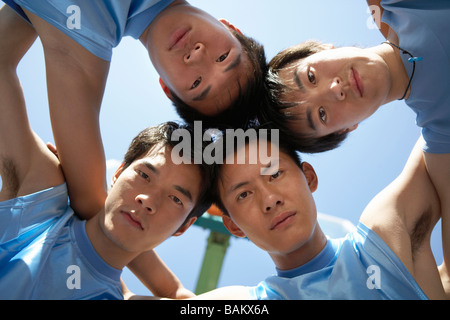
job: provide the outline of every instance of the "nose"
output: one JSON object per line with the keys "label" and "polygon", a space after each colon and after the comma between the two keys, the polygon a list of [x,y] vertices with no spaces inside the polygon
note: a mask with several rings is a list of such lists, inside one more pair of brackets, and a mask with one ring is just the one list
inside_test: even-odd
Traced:
{"label": "nose", "polygon": [[155,214],[157,210],[157,206],[158,206],[156,202],[153,198],[148,195],[144,194],[138,194],[135,199],[138,203],[142,209],[143,208],[147,213],[151,214]]}
{"label": "nose", "polygon": [[190,63],[198,61],[202,56],[203,55],[205,50],[205,46],[202,44],[200,43],[196,43],[192,48],[188,53],[188,54],[184,56],[184,59],[185,63]]}
{"label": "nose", "polygon": [[269,213],[273,211],[275,208],[284,204],[284,201],[282,195],[273,188],[269,187],[267,187],[262,194],[263,204],[263,209],[265,213]]}
{"label": "nose", "polygon": [[346,95],[343,86],[343,81],[339,77],[335,77],[334,79],[333,77],[331,84],[330,89],[332,93],[333,97],[334,97],[339,101],[340,101],[344,100]]}

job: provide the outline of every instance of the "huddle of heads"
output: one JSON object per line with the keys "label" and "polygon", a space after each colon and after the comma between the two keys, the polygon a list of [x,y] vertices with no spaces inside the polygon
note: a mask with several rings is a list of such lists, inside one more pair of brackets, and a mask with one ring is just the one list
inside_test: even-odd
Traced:
{"label": "huddle of heads", "polygon": [[338,132],[319,137],[313,137],[291,129],[289,124],[299,119],[294,107],[299,103],[288,100],[289,94],[296,91],[295,85],[280,76],[280,72],[289,68],[294,64],[307,57],[326,49],[326,46],[319,42],[313,41],[307,41],[290,47],[278,53],[271,61],[267,63],[263,46],[253,39],[233,30],[231,30],[240,43],[251,64],[252,71],[247,75],[247,82],[244,88],[240,86],[239,95],[228,108],[213,116],[205,116],[184,102],[171,91],[173,105],[181,118],[188,123],[196,121],[202,121],[204,127],[224,129],[229,128],[241,128],[246,129],[253,125],[255,120],[266,128],[279,129],[287,139],[291,141],[292,146],[300,152],[309,153],[319,153],[337,148],[347,137],[348,132]]}
{"label": "huddle of heads", "polygon": [[[301,167],[301,161],[299,156],[295,149],[282,134],[276,131],[276,138],[272,139],[272,134],[273,130],[267,130],[255,123],[247,128],[255,133],[242,141],[232,130],[216,131],[210,141],[202,141],[202,146],[193,145],[199,141],[190,138],[191,148],[185,148],[180,150],[185,154],[176,154],[176,157],[182,156],[184,163],[196,164],[200,170],[201,188],[199,195],[194,207],[185,220],[184,224],[193,217],[200,217],[214,203],[225,214],[229,214],[220,197],[219,186],[221,179],[221,169],[223,164],[235,163],[229,160],[232,157],[241,149],[247,145],[255,142],[259,144],[259,149],[263,143],[271,150],[265,148],[265,152],[270,154],[270,158],[265,158],[265,161],[272,161],[276,159],[272,157],[279,151],[290,156],[300,169]],[[130,166],[133,162],[144,156],[154,152],[160,148],[167,148],[171,151],[180,143],[179,138],[179,130],[188,131],[192,138],[194,135],[194,127],[188,124],[182,124],[175,122],[167,122],[156,126],[148,127],[139,133],[132,141],[124,157],[123,163],[123,170]],[[214,145],[214,152],[220,154],[219,160],[211,164],[207,164],[202,157],[198,157],[197,153],[203,153],[206,147],[210,147]],[[166,159],[178,164],[180,159]],[[256,155],[258,161],[262,161],[260,155]],[[245,162],[236,162],[239,164],[249,164]],[[172,158],[174,157],[173,152],[170,152]],[[199,164],[198,158],[203,160]],[[228,147],[232,144],[232,148]],[[276,147],[277,151],[273,148]]]}
{"label": "huddle of heads", "polygon": [[[290,129],[288,125],[290,121],[296,121],[297,115],[290,110],[297,104],[286,99],[293,88],[291,84],[279,76],[280,71],[303,59],[325,49],[319,42],[308,41],[289,48],[277,54],[271,61],[267,63],[263,47],[254,40],[235,31],[235,35],[239,40],[245,53],[251,62],[253,74],[248,76],[245,88],[240,88],[240,94],[227,109],[213,116],[207,116],[203,115],[185,103],[172,92],[172,101],[178,113],[185,123],[181,124],[170,122],[143,130],[132,142],[124,160],[125,167],[130,165],[135,159],[158,146],[164,146],[172,149],[179,143],[178,139],[172,139],[172,135],[179,129],[187,130],[193,135],[193,121],[202,121],[203,129],[214,128],[221,130],[223,134],[214,141],[204,142],[201,149],[197,146],[191,148],[192,152],[182,156],[190,158],[194,164],[195,152],[202,152],[209,143],[215,143],[225,147],[227,139],[235,139],[235,137],[228,137],[224,130],[229,128],[254,129],[259,140],[260,129],[277,130],[279,138],[277,142],[279,150],[287,155],[301,168],[301,161],[297,152],[314,153],[335,149],[346,138],[347,133],[340,134],[335,133],[322,137],[308,137]],[[221,167],[224,162],[218,162],[211,165],[202,162],[199,166],[201,174],[202,184],[199,198],[194,208],[188,216],[186,221],[193,217],[199,217],[214,203],[225,214],[229,214],[220,198],[218,187],[221,177]],[[224,159],[232,152],[237,152],[236,148],[224,150],[222,154]],[[192,143],[196,143],[195,139],[191,139]]]}

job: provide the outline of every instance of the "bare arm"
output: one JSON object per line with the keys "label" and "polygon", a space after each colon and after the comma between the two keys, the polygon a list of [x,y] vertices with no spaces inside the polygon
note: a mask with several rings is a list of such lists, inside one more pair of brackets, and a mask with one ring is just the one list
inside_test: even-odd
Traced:
{"label": "bare arm", "polygon": [[81,218],[88,219],[94,215],[102,208],[106,194],[106,170],[105,159],[99,125],[99,113],[110,63],[100,59],[89,52],[58,30],[30,12],[26,12],[41,40],[44,48],[46,67],[49,104],[52,126],[59,157],[68,186],[72,206]]}
{"label": "bare arm", "polygon": [[430,241],[431,233],[440,216],[440,205],[437,193],[426,169],[421,143],[417,143],[404,169],[397,179],[375,197],[366,208],[361,217],[361,221],[378,234],[401,260],[429,298],[443,298],[444,294],[436,263],[431,250]]}
{"label": "bare arm", "polygon": [[[8,199],[29,194],[63,183],[64,179],[57,158],[52,154],[35,134],[30,127],[21,86],[15,70],[19,62],[36,38],[35,32],[28,24],[18,17],[12,10],[5,6],[0,11],[0,125],[0,173],[2,177],[3,185],[0,195],[0,202]],[[9,32],[13,28],[15,32]]]}
{"label": "bare arm", "polygon": [[152,249],[151,251],[145,252],[141,254],[131,262],[128,266],[130,269],[140,280],[155,296],[176,299],[182,299],[194,296],[194,294],[185,288],[176,276],[164,263]]}
{"label": "bare arm", "polygon": [[426,166],[432,181],[438,193],[441,205],[442,227],[442,236],[443,256],[444,260],[442,265],[440,267],[442,281],[448,297],[450,297],[450,275],[448,266],[450,266],[450,154],[436,154],[424,153],[425,157]]}

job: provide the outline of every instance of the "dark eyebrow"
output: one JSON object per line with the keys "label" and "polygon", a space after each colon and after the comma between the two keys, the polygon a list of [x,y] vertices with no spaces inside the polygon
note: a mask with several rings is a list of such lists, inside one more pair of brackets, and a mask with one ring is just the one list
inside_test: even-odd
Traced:
{"label": "dark eyebrow", "polygon": [[294,76],[294,80],[298,87],[301,91],[304,91],[304,86],[299,77],[298,74],[299,67],[295,68],[293,76]]}
{"label": "dark eyebrow", "polygon": [[313,120],[311,108],[308,107],[306,112],[307,114],[307,119],[309,127],[313,130],[316,131],[316,127]]}
{"label": "dark eyebrow", "polygon": [[210,85],[197,96],[193,98],[193,101],[200,101],[205,99],[211,89],[211,85]]}
{"label": "dark eyebrow", "polygon": [[243,186],[247,185],[250,182],[244,181],[246,182],[242,182],[235,185],[230,188],[229,193],[230,193],[242,187]]}
{"label": "dark eyebrow", "polygon": [[[250,183],[248,182],[250,181],[245,181],[238,183],[232,186],[229,190],[230,193]],[[269,164],[263,166],[264,171],[265,171],[269,170],[272,166],[272,162],[267,163]]]}
{"label": "dark eyebrow", "polygon": [[[312,130],[316,131],[316,127],[313,119],[312,114],[311,108],[308,107],[306,111],[308,125]],[[293,75],[294,76],[294,80],[296,84],[301,91],[305,91],[305,88],[298,75],[298,71],[300,67],[300,66],[296,68]]]}
{"label": "dark eyebrow", "polygon": [[[230,63],[224,71],[224,73],[236,68],[240,65],[241,61],[241,54],[239,54],[234,61]],[[210,85],[197,96],[193,98],[193,101],[201,101],[205,99],[211,89],[211,85]]]}
{"label": "dark eyebrow", "polygon": [[240,54],[238,55],[237,55],[236,59],[231,63],[230,63],[224,71],[225,72],[227,72],[233,69],[234,69],[240,65],[241,61],[241,54]]}
{"label": "dark eyebrow", "polygon": [[[174,185],[173,188],[180,192],[184,195],[192,202],[193,200],[192,196],[189,190],[177,185]],[[158,175],[160,173],[158,169],[149,162],[147,161],[143,161],[144,165],[155,174]]]}
{"label": "dark eyebrow", "polygon": [[173,187],[180,192],[185,196],[192,202],[193,202],[193,199],[191,194],[190,191],[180,186],[176,185],[173,186]]}
{"label": "dark eyebrow", "polygon": [[150,170],[157,175],[159,175],[159,170],[150,163],[151,162],[145,161],[142,163]]}

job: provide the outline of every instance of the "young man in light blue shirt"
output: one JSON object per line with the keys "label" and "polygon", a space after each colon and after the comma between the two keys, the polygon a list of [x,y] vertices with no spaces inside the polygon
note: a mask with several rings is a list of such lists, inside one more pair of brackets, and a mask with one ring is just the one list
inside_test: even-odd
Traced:
{"label": "young man in light blue shirt", "polygon": [[[416,114],[416,124],[422,128],[422,135],[425,142],[423,147],[427,169],[438,192],[442,208],[442,225],[445,230],[450,230],[450,107],[450,83],[447,78],[450,71],[450,38],[447,34],[449,29],[450,1],[443,0],[367,0],[375,22],[386,40],[381,44],[365,48],[353,47],[336,48],[332,45],[309,41],[283,50],[270,61],[269,83],[277,104],[266,109],[267,121],[276,121],[279,128],[283,127],[290,132],[292,141],[296,141],[298,150],[310,153],[330,150],[338,146],[349,132],[357,128],[358,124],[372,115],[382,106],[394,100],[403,100]],[[450,234],[444,240],[444,268],[450,264]],[[445,286],[450,289],[450,281],[446,281]]]}
{"label": "young man in light blue shirt", "polygon": [[280,139],[278,158],[272,157],[269,163],[261,159],[251,162],[251,155],[257,155],[262,143],[267,143],[271,153],[278,149],[277,144],[259,139],[227,154],[225,164],[217,167],[217,180],[214,185],[216,205],[224,212],[223,219],[225,225],[231,233],[239,237],[246,237],[269,254],[276,266],[277,275],[269,277],[255,287],[228,287],[215,290],[199,297],[206,299],[225,299],[229,298],[254,299],[445,299],[445,294],[439,272],[430,247],[430,236],[433,228],[440,217],[440,206],[439,199],[428,175],[421,150],[421,144],[417,143],[401,175],[374,198],[362,213],[357,229],[341,239],[330,239],[322,231],[317,221],[317,212],[313,194],[318,186],[318,179],[313,168],[309,163],[301,162],[294,149]]}
{"label": "young man in light blue shirt", "polygon": [[169,237],[181,235],[210,205],[206,191],[209,184],[209,168],[200,165],[183,163],[177,165],[172,160],[172,133],[180,126],[175,123],[167,123],[143,130],[132,142],[124,158],[124,163],[114,174],[112,186],[100,211],[91,218],[84,220],[70,206],[67,188],[58,158],[54,155],[31,129],[28,120],[23,96],[14,89],[19,79],[12,76],[14,70],[3,68],[0,77],[0,172],[2,183],[0,199],[0,299],[123,299],[120,278],[121,270],[132,262],[135,270],[141,270],[145,279],[154,285],[155,294],[167,292],[176,297],[183,288],[176,278],[154,254],[152,249]]}

